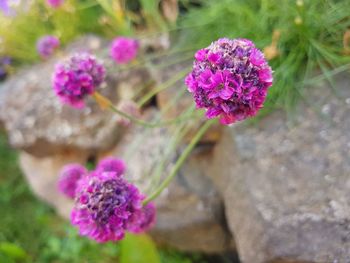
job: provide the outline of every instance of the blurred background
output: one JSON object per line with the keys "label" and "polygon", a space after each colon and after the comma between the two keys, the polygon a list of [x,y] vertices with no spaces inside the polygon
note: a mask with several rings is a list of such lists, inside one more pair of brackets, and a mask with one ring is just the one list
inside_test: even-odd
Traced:
{"label": "blurred background", "polygon": [[[165,262],[169,263],[212,262],[252,262],[350,262],[350,238],[348,224],[350,219],[349,118],[350,1],[344,0],[108,0],[65,0],[56,7],[43,0],[0,0],[0,262]],[[221,37],[252,39],[263,52],[274,72],[274,82],[263,109],[258,116],[237,128],[224,130],[217,127],[206,135],[179,175],[168,197],[159,202],[159,221],[151,236],[129,237],[121,244],[98,244],[78,236],[76,230],[65,219],[69,206],[55,194],[51,195],[59,168],[67,162],[76,161],[91,165],[107,154],[123,155],[130,163],[132,174],[139,174],[143,171],[156,173],[158,180],[182,148],[202,121],[200,113],[196,115],[182,80],[190,70],[194,53]],[[191,121],[180,121],[177,129],[156,130],[150,133],[142,129],[110,127],[107,122],[116,121],[112,115],[98,113],[99,109],[90,102],[87,111],[78,112],[58,106],[51,94],[50,78],[53,66],[60,58],[76,50],[91,50],[107,61],[109,73],[105,93],[115,104],[132,100],[142,109],[142,118],[154,120],[178,117],[189,112],[194,114]],[[108,44],[116,36],[127,36],[139,40],[141,49],[138,59],[129,65],[116,66],[108,62]],[[60,48],[51,58],[43,59],[37,51],[37,41],[44,35],[55,35],[60,41]],[[229,192],[223,185],[227,182],[228,170],[239,175]],[[293,217],[290,224],[283,221]],[[203,165],[210,160],[210,168]],[[235,144],[235,150],[226,146]],[[212,176],[202,175],[210,171]],[[140,175],[142,185],[145,176]]]}

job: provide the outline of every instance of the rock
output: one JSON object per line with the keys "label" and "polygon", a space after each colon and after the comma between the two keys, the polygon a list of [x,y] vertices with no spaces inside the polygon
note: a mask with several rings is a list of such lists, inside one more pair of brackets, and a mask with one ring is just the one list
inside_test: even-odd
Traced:
{"label": "rock", "polygon": [[[243,263],[282,262],[315,262],[320,263],[339,262],[350,262],[350,117],[350,104],[349,75],[338,77],[337,84],[340,98],[336,98],[329,87],[323,85],[308,92],[305,97],[309,99],[313,107],[301,105],[295,125],[289,125],[283,113],[276,112],[262,120],[258,126],[250,127],[242,123],[226,130],[222,139],[216,147],[208,175],[215,176],[215,183],[223,196],[228,224],[234,235],[238,252]],[[319,113],[314,109],[320,109]]]}
{"label": "rock", "polygon": [[[186,251],[200,251],[210,253],[221,252],[232,248],[231,236],[227,230],[223,212],[222,201],[210,179],[204,177],[204,170],[207,169],[206,162],[211,157],[210,148],[201,147],[191,156],[171,183],[156,200],[157,212],[157,223],[151,232],[152,235],[158,243]],[[146,129],[135,125],[123,138],[113,151],[105,154],[122,157],[128,163],[127,174],[128,179],[136,183],[143,193],[149,194],[157,183],[162,181],[175,163],[177,145],[173,145],[172,134],[165,128]],[[164,160],[164,170],[157,170]],[[150,118],[155,114],[152,111]],[[169,163],[165,160],[173,160]],[[158,172],[158,176],[152,176]]]}
{"label": "rock", "polygon": [[[187,88],[184,83],[185,76],[190,72],[192,65],[193,50],[179,55],[177,54],[174,55],[164,56],[153,61],[154,65],[150,67],[153,77],[157,82],[158,87],[164,87],[165,89],[156,94],[157,105],[162,112],[165,119],[174,119],[185,114],[187,110],[192,109],[192,112],[196,113],[195,104],[191,94],[187,90]],[[223,126],[218,123],[212,126],[205,134],[200,141],[202,143],[214,143],[218,141],[221,135]],[[192,122],[186,121],[190,124],[188,134],[184,137],[183,141],[188,143],[193,137],[198,129],[206,120],[202,113],[196,118],[192,118]],[[179,60],[178,56],[188,58],[184,61],[179,63],[172,62]],[[175,126],[171,126],[168,128],[172,129]],[[189,54],[191,59],[188,59]]]}
{"label": "rock", "polygon": [[20,166],[26,179],[34,193],[42,200],[54,207],[60,216],[69,219],[71,210],[73,206],[73,201],[65,197],[65,196],[58,192],[57,187],[58,176],[59,172],[65,164],[77,162],[78,163],[85,164],[89,156],[83,154],[80,152],[75,152],[68,150],[66,150],[51,156],[42,158],[36,157],[25,152],[20,152],[19,158]]}
{"label": "rock", "polygon": [[[117,117],[114,113],[107,111],[102,111],[92,98],[88,99],[87,107],[81,110],[73,109],[60,103],[52,91],[51,86],[51,76],[56,62],[62,58],[55,57],[48,61],[20,71],[3,84],[0,90],[0,123],[3,123],[8,133],[9,139],[12,146],[37,156],[45,156],[56,153],[68,148],[74,150],[78,149],[87,152],[110,149],[114,146],[125,129],[117,124]],[[70,45],[63,52],[63,56],[79,51],[89,50],[103,60],[108,70],[106,81],[101,89],[101,93],[116,103],[120,100],[142,95],[139,89],[146,80],[152,81],[146,69],[138,68],[128,71],[120,71],[110,59],[105,55],[107,46],[105,42],[97,37],[89,36],[78,40]]]}

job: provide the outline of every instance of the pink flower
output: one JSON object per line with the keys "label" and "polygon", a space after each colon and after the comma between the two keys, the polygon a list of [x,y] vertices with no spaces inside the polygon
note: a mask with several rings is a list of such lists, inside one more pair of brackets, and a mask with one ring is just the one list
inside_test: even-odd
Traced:
{"label": "pink flower", "polygon": [[145,195],[141,194],[136,186],[126,181],[123,177],[125,167],[121,160],[113,158],[107,158],[98,164],[98,167],[88,175],[81,178],[78,182],[75,194],[75,205],[71,213],[71,223],[78,227],[80,235],[85,236],[100,243],[121,240],[124,236],[126,231],[137,233],[143,232],[149,229],[155,223],[155,207],[151,202],[145,206],[142,205]]}
{"label": "pink flower", "polygon": [[125,37],[118,37],[113,40],[113,41],[110,48],[110,56],[114,59],[116,63],[121,64],[129,63],[131,61],[136,58],[138,52],[139,46],[138,41],[134,39]]}
{"label": "pink flower", "polygon": [[46,0],[46,3],[50,6],[54,8],[58,8],[59,7],[63,4],[64,0]]}
{"label": "pink flower", "polygon": [[52,79],[54,93],[58,96],[62,103],[69,105],[76,108],[81,108],[85,106],[84,98],[89,95],[93,94],[100,84],[104,81],[105,75],[105,69],[102,63],[98,62],[96,58],[87,53],[78,53],[71,56],[66,62],[57,64]]}
{"label": "pink flower", "polygon": [[60,172],[58,184],[58,190],[62,193],[68,197],[73,199],[75,196],[75,191],[77,187],[77,183],[83,176],[87,175],[87,171],[84,167],[79,164],[71,164],[64,166],[61,172]]}
{"label": "pink flower", "polygon": [[123,160],[112,157],[109,157],[102,159],[98,164],[96,169],[99,171],[108,172],[115,172],[117,176],[121,176],[124,174],[126,167],[126,166]]}
{"label": "pink flower", "polygon": [[44,59],[46,59],[50,57],[59,46],[60,44],[59,40],[57,37],[49,35],[48,35],[40,38],[37,42],[37,50],[40,56]]}
{"label": "pink flower", "polygon": [[193,95],[197,108],[205,108],[207,118],[212,118],[219,117],[222,124],[230,124],[247,118],[256,115],[258,110],[262,108],[267,94],[267,89],[271,86],[273,81],[272,72],[266,61],[262,52],[255,47],[254,43],[246,39],[232,39],[223,38],[212,43],[209,47],[199,50],[195,55],[195,59],[192,72],[189,73],[185,80],[188,89]]}

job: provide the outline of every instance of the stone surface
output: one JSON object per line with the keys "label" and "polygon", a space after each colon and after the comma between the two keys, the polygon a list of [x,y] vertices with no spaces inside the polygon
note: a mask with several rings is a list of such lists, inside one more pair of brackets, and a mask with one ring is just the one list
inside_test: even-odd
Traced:
{"label": "stone surface", "polygon": [[216,147],[210,170],[208,174],[216,178],[215,182],[223,196],[228,224],[234,235],[238,252],[243,263],[282,262],[316,262],[321,263],[350,262],[350,113],[349,74],[338,77],[337,82],[339,99],[331,93],[331,88],[324,85],[315,88],[305,96],[313,107],[302,105],[298,110],[296,123],[289,125],[284,115],[277,111],[261,121],[258,126],[252,127],[240,124],[226,130],[222,139]]}
{"label": "stone surface", "polygon": [[20,152],[19,158],[20,166],[26,179],[34,193],[42,200],[54,207],[59,215],[65,218],[70,218],[70,212],[73,206],[73,201],[58,192],[57,187],[58,175],[63,166],[68,163],[78,163],[85,164],[89,156],[83,154],[80,152],[75,152],[68,150],[66,150],[51,156],[42,158],[36,157],[25,152]]}
{"label": "stone surface", "polygon": [[[156,199],[157,213],[157,224],[150,232],[159,243],[186,251],[201,251],[209,253],[221,252],[232,248],[231,236],[226,227],[223,210],[222,202],[210,179],[204,177],[208,156],[210,159],[210,147],[199,147],[190,157],[167,189]],[[123,138],[113,151],[103,155],[111,154],[124,158],[128,164],[127,177],[139,186],[143,192],[149,194],[157,183],[162,181],[174,164],[178,154],[175,146],[172,147],[173,138],[171,133],[165,128],[146,129],[135,125]],[[173,161],[164,163],[164,170],[158,169],[164,158]],[[160,175],[154,177],[158,170]],[[150,118],[154,115],[152,111]]]}
{"label": "stone surface", "polygon": [[[145,81],[152,81],[146,69],[136,68],[129,71],[119,70],[107,56],[107,44],[97,37],[89,36],[78,40],[67,47],[59,57],[55,57],[48,61],[20,71],[3,84],[0,90],[0,120],[7,130],[10,142],[15,148],[22,149],[37,156],[45,156],[49,154],[55,154],[63,149],[70,148],[89,152],[99,150],[106,150],[116,144],[124,129],[117,124],[117,116],[113,113],[106,111],[102,111],[92,98],[88,99],[87,107],[81,110],[74,109],[60,103],[51,90],[51,76],[56,62],[69,54],[79,51],[90,51],[95,54],[103,61],[108,69],[106,81],[101,88],[101,93],[116,103],[120,100],[134,98],[141,95],[140,89]],[[143,92],[148,91],[144,88]]]}

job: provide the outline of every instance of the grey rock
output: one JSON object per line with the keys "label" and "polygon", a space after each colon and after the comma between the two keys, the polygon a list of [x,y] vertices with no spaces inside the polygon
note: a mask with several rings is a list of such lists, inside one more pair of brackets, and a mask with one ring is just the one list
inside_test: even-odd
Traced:
{"label": "grey rock", "polygon": [[143,83],[151,80],[147,70],[143,68],[136,68],[128,71],[119,69],[108,57],[107,43],[101,39],[93,36],[88,36],[78,40],[67,47],[59,57],[54,57],[46,62],[21,70],[4,83],[0,89],[0,121],[6,129],[12,146],[26,151],[37,156],[45,156],[56,153],[67,148],[90,152],[110,149],[116,144],[124,129],[118,125],[116,115],[108,111],[102,111],[92,98],[88,99],[87,107],[81,110],[73,109],[68,106],[61,104],[52,91],[51,84],[51,76],[57,61],[77,51],[90,51],[103,61],[108,69],[106,81],[102,86],[100,92],[115,103],[123,99],[143,95],[139,90]]}
{"label": "grey rock", "polygon": [[39,158],[25,152],[20,152],[19,159],[20,167],[28,183],[32,190],[40,199],[54,207],[59,215],[65,218],[69,219],[71,210],[73,207],[73,201],[67,198],[58,191],[57,185],[59,172],[66,163],[78,163],[85,164],[88,156],[81,153],[67,150],[50,156]]}
{"label": "grey rock", "polygon": [[350,262],[350,117],[350,105],[349,75],[344,75],[337,78],[339,97],[334,96],[329,87],[323,84],[307,93],[305,97],[309,99],[312,106],[300,105],[295,123],[290,124],[282,113],[276,112],[262,120],[258,126],[251,127],[243,123],[227,129],[216,148],[208,175],[216,178],[215,182],[223,196],[228,224],[234,235],[238,252],[243,263],[278,262]]}

